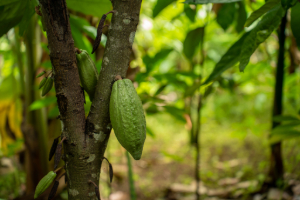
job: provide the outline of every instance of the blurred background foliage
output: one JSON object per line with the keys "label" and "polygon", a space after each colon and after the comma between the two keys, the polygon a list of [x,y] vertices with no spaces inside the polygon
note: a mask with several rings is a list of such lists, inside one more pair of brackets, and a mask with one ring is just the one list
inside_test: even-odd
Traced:
{"label": "blurred background foliage", "polygon": [[[283,100],[283,115],[273,119],[283,123],[272,131],[272,114],[278,46],[278,36],[275,31],[255,50],[244,72],[240,72],[237,61],[232,63],[227,60],[220,64],[220,59],[239,38],[257,25],[257,21],[248,27],[243,26],[251,13],[265,4],[263,0],[248,0],[223,4],[203,4],[193,5],[174,0],[143,0],[139,26],[136,35],[127,77],[132,80],[143,103],[147,121],[147,138],[141,160],[132,162],[137,199],[194,199],[193,192],[196,188],[195,175],[195,158],[200,158],[201,195],[210,196],[224,198],[247,198],[253,192],[261,188],[266,180],[270,162],[270,144],[283,141],[282,154],[285,170],[283,183],[278,185],[280,190],[289,190],[293,187],[300,186],[300,149],[299,145],[300,77],[300,53],[297,47],[297,36],[292,35],[290,10],[286,30]],[[54,89],[43,99],[37,87],[42,78],[34,78],[37,74],[44,70],[51,72],[51,63],[47,46],[47,37],[42,27],[42,18],[34,13],[35,0],[13,1],[5,0],[0,3],[0,27],[0,130],[1,136],[0,199],[17,199],[33,190],[38,180],[46,173],[53,162],[48,163],[48,153],[53,139],[60,135],[59,113]],[[98,0],[88,1],[66,0],[69,9],[72,34],[76,47],[92,52],[92,42],[96,36],[96,28],[102,15],[112,9],[110,0]],[[127,163],[125,151],[112,134],[109,142],[106,156],[114,166],[114,182],[109,184],[108,165],[104,165],[100,182],[102,199],[130,199],[127,172]],[[101,42],[101,46],[92,56],[100,73],[106,39],[104,35]],[[62,187],[56,199],[67,199],[67,191]],[[85,110],[87,115],[91,103],[86,94]],[[224,67],[210,76],[216,66]],[[195,151],[193,147],[199,143],[201,148]],[[110,16],[105,23],[110,24]],[[234,56],[238,57],[241,49]],[[201,85],[206,79],[207,84]],[[297,192],[287,194],[292,196]],[[201,130],[200,139],[198,134]]]}

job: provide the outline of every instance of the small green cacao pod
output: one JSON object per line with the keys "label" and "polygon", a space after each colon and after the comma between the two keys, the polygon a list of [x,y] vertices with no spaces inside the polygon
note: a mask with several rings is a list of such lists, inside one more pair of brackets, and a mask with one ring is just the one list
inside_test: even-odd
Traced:
{"label": "small green cacao pod", "polygon": [[44,71],[40,73],[35,77],[38,78],[42,76],[47,72],[45,71]]}
{"label": "small green cacao pod", "polygon": [[53,171],[50,171],[47,175],[42,178],[38,184],[35,191],[34,198],[35,199],[40,195],[49,187],[56,177],[57,174]]}
{"label": "small green cacao pod", "polygon": [[84,89],[88,94],[91,100],[92,101],[93,101],[95,92],[96,86],[98,79],[98,73],[95,64],[89,55],[87,51],[83,50],[79,50],[82,52],[80,54],[76,54],[77,62],[78,69],[81,83]]}
{"label": "small green cacao pod", "polygon": [[46,77],[44,77],[40,83],[39,85],[39,89],[41,89],[45,84],[48,78]]}
{"label": "small green cacao pod", "polygon": [[51,77],[47,79],[43,88],[42,92],[42,96],[44,96],[52,89],[54,80],[53,81],[53,77]]}
{"label": "small green cacao pod", "polygon": [[146,123],[142,103],[130,79],[117,80],[113,85],[112,92],[110,99],[110,117],[113,129],[117,138],[119,142],[132,156],[135,160],[139,160],[141,157],[144,144],[146,137]]}

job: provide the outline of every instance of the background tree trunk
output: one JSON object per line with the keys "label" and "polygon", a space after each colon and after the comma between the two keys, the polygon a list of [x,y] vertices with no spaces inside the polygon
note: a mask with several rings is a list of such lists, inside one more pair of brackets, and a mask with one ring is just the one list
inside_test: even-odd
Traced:
{"label": "background tree trunk", "polygon": [[[276,81],[274,97],[273,110],[273,112],[272,117],[283,114],[282,113],[282,103],[283,93],[284,71],[284,60],[285,48],[284,46],[286,37],[285,32],[286,25],[287,19],[285,14],[281,21],[280,29],[278,34],[279,40],[279,48],[277,65],[276,76]],[[284,170],[283,166],[283,162],[281,150],[281,142],[278,142],[278,143],[271,145],[271,154],[269,174],[270,184],[277,187],[278,181],[283,181]],[[281,123],[275,122],[273,120],[272,125],[272,129],[273,129]]]}

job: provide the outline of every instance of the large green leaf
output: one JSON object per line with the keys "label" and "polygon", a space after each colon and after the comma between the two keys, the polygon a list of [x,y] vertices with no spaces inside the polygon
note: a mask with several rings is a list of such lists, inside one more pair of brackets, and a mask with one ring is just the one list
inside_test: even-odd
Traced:
{"label": "large green leaf", "polygon": [[16,2],[20,1],[18,2],[25,1],[23,0],[1,0],[0,2],[0,6],[2,6]]}
{"label": "large green leaf", "polygon": [[263,15],[269,11],[277,5],[280,4],[280,0],[270,0],[268,1],[261,7],[257,10],[253,12],[247,20],[245,24],[245,27],[248,27],[255,21]]}
{"label": "large green leaf", "polygon": [[245,33],[239,40],[234,43],[222,57],[220,60],[216,65],[213,71],[209,76],[204,83],[205,84],[206,84],[212,81],[221,75],[223,72],[232,67],[237,63],[239,62],[240,55],[242,48],[244,42],[246,38],[249,34],[249,32],[247,33]]}
{"label": "large green leaf", "polygon": [[242,0],[187,0],[183,3],[190,4],[201,4],[216,3],[229,3],[241,1]]}
{"label": "large green leaf", "polygon": [[177,0],[158,0],[156,5],[155,6],[153,10],[153,18],[154,18],[165,8]]}
{"label": "large green leaf", "polygon": [[191,22],[195,22],[196,13],[196,9],[192,9],[189,5],[184,5],[184,11],[186,16],[188,17]]}
{"label": "large green leaf", "polygon": [[281,115],[277,115],[279,116],[274,116],[273,119],[273,121],[278,122],[295,122],[295,121],[300,123],[300,119],[294,116],[287,115],[283,116]]}
{"label": "large green leaf", "polygon": [[236,10],[235,5],[235,3],[229,3],[227,4],[223,4],[220,10],[218,11],[217,16],[217,20],[218,24],[222,27],[225,32],[229,26],[233,23],[235,15]]}
{"label": "large green leaf", "polygon": [[13,74],[11,74],[9,75],[3,79],[0,85],[0,101],[5,100],[9,100],[14,98],[18,96],[20,92],[20,86],[16,79],[15,78]]}
{"label": "large green leaf", "polygon": [[44,107],[48,106],[57,102],[57,98],[54,96],[48,96],[50,97],[46,97],[46,98],[34,101],[29,107],[29,108],[31,111],[34,110],[40,109]]}
{"label": "large green leaf", "polygon": [[5,0],[3,3],[1,0],[0,5],[0,37],[8,31],[19,23],[22,19],[26,11],[26,9],[29,3],[29,0],[15,1],[11,1]]}
{"label": "large green leaf", "polygon": [[163,49],[159,52],[153,57],[151,57],[148,55],[146,55],[143,59],[144,64],[146,65],[147,73],[151,72],[154,68],[155,65],[159,63],[159,62],[164,60],[173,50],[174,49],[165,48],[167,49]]}
{"label": "large green leaf", "polygon": [[203,41],[204,31],[204,27],[200,27],[198,28],[197,28],[188,32],[183,45],[183,52],[187,58],[191,61],[197,49]]}
{"label": "large green leaf", "polygon": [[283,16],[284,16],[285,12],[280,3],[279,5],[275,6],[272,10],[268,12],[250,33],[248,37],[245,40],[243,44],[240,60],[240,63],[239,68],[242,73],[249,62],[251,56],[259,45],[260,44],[266,40],[271,34],[279,25]]}
{"label": "large green leaf", "polygon": [[295,6],[291,8],[291,27],[293,34],[296,39],[297,45],[300,50],[300,3],[298,2]]}
{"label": "large green leaf", "polygon": [[104,14],[111,10],[112,10],[112,5],[110,0],[67,0],[67,4],[68,8],[72,9],[72,10],[80,12],[85,14],[90,15],[101,17]]}
{"label": "large green leaf", "polygon": [[29,2],[26,7],[24,16],[23,17],[19,25],[19,35],[21,36],[23,35],[25,30],[28,28],[30,21],[32,17],[35,13],[35,6],[39,5],[37,4],[39,3],[35,0],[29,0]]}
{"label": "large green leaf", "polygon": [[270,139],[270,143],[275,143],[279,142],[283,140],[290,139],[297,137],[299,137],[300,135],[300,131],[298,130],[291,129],[287,129],[285,130],[276,130],[278,131],[274,130],[272,131]]}
{"label": "large green leaf", "polygon": [[245,9],[245,4],[242,2],[238,2],[239,8],[238,7],[237,20],[236,31],[239,33],[244,29],[244,25],[247,19],[247,13]]}
{"label": "large green leaf", "polygon": [[180,121],[185,122],[186,122],[185,118],[184,117],[184,113],[183,109],[180,109],[176,107],[172,106],[165,106],[164,109],[174,117]]}
{"label": "large green leaf", "polygon": [[95,39],[97,34],[97,29],[95,27],[91,26],[89,22],[84,19],[74,15],[70,15],[70,22],[71,26],[75,26],[77,28],[82,32],[84,32],[90,37],[93,39]]}
{"label": "large green leaf", "polygon": [[286,10],[292,7],[296,4],[298,0],[281,0],[282,7],[286,9]]}

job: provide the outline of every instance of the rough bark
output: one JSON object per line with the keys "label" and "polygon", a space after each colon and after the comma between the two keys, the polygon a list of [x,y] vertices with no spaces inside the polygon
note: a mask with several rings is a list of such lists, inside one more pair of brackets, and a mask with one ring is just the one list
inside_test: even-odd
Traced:
{"label": "rough bark", "polygon": [[90,180],[98,184],[102,160],[107,144],[111,130],[109,114],[109,101],[113,82],[116,75],[120,75],[125,78],[129,62],[131,50],[139,18],[141,0],[112,0],[113,7],[116,11],[112,18],[112,21],[109,28],[108,37],[103,60],[102,68],[100,73],[95,95],[88,118],[85,121],[84,106],[84,99],[81,91],[75,56],[74,43],[71,34],[68,13],[65,0],[40,0],[41,6],[49,43],[50,57],[54,71],[54,79],[60,113],[60,118],[62,122],[62,138],[64,135],[67,139],[64,143],[65,165],[68,183],[69,200],[78,199],[82,200],[89,199],[96,199],[95,186],[88,181]]}

